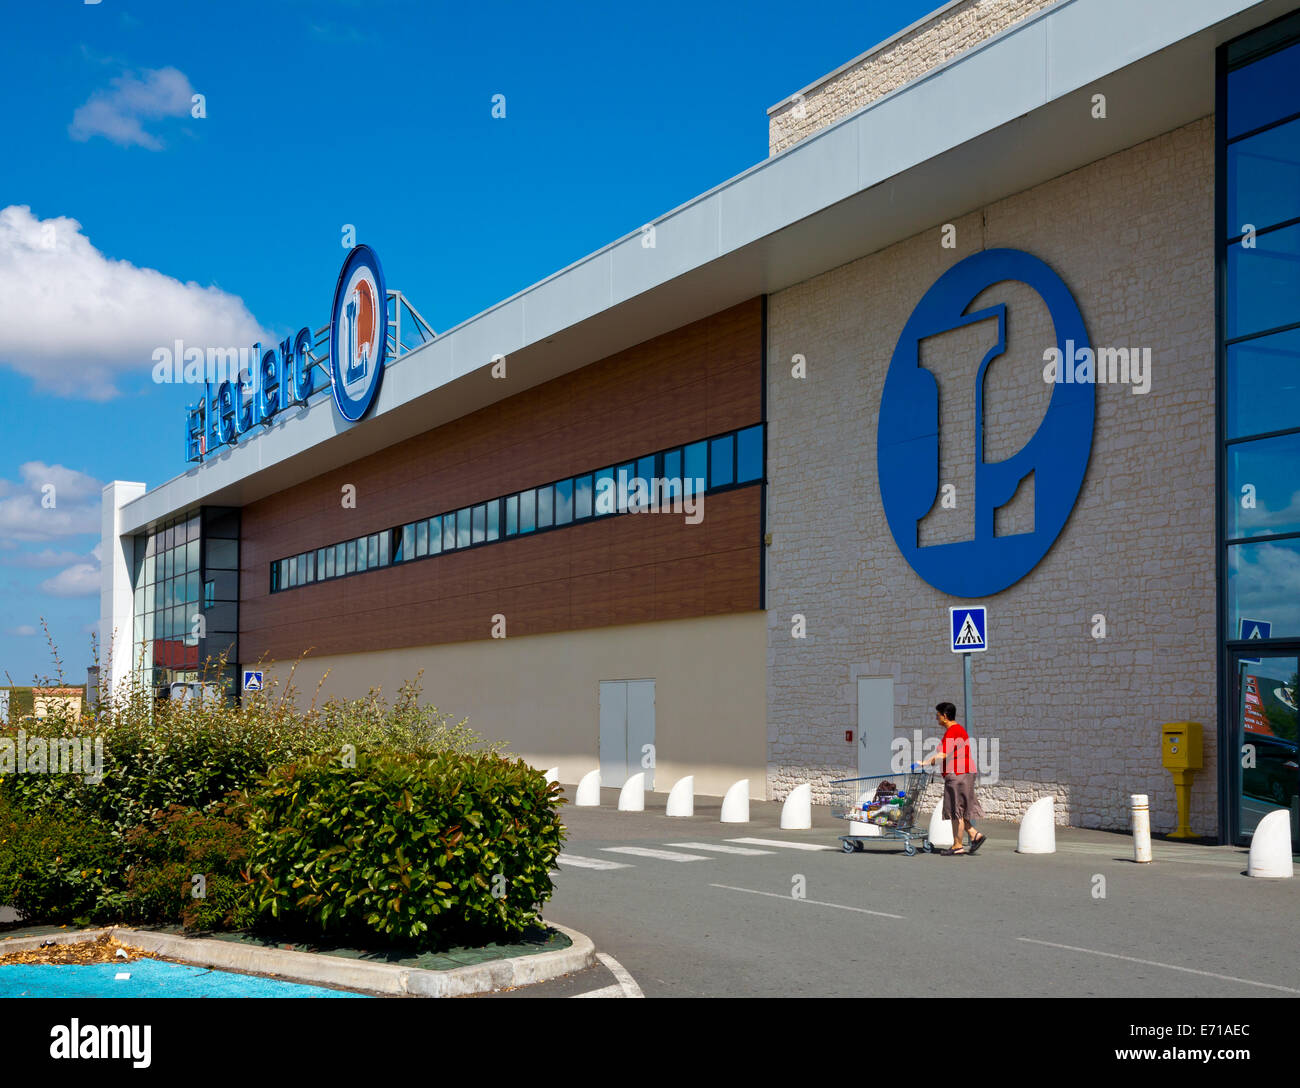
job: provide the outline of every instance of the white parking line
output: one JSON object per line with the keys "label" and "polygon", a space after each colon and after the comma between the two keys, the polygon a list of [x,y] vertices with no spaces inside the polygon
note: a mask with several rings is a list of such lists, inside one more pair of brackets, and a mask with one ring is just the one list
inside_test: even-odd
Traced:
{"label": "white parking line", "polygon": [[747,844],[759,846],[768,846],[810,851],[827,851],[839,850],[841,847],[818,844],[744,837],[729,839],[728,842]]}
{"label": "white parking line", "polygon": [[811,905],[816,905],[877,916],[900,920],[905,920],[904,916],[862,908],[820,901],[797,899],[788,894],[775,893],[712,883],[711,887],[742,892],[775,898],[794,903],[805,903]]}
{"label": "white parking line", "polygon": [[572,866],[576,868],[587,868],[601,870],[606,870],[633,867],[625,863],[618,862],[608,859],[598,859],[562,853],[556,858],[559,863]]}
{"label": "white parking line", "polygon": [[735,855],[752,856],[771,854],[771,850],[758,849],[714,843],[692,842],[678,842],[665,844],[667,846],[703,850]]}
{"label": "white parking line", "polygon": [[596,990],[577,994],[571,995],[572,998],[620,998],[624,996],[621,985],[613,984]]}
{"label": "white parking line", "polygon": [[709,859],[701,855],[689,854],[666,850],[661,850],[643,847],[629,846],[623,847],[600,848],[606,851],[676,862],[684,862]]}
{"label": "white parking line", "polygon": [[616,960],[610,955],[598,952],[597,957],[611,972],[616,978],[624,996],[630,998],[644,998],[644,994],[629,972]]}
{"label": "white parking line", "polygon": [[1269,989],[1298,994],[1300,990],[1284,986],[1254,981],[1207,971],[1117,954],[1027,938],[1019,937],[1018,941],[1110,958],[1187,973]]}

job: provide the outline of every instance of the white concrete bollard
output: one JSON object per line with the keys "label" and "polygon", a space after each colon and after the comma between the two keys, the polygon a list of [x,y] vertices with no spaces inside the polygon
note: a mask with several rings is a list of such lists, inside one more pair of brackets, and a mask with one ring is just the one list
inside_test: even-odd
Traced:
{"label": "white concrete bollard", "polygon": [[1034,801],[1028,808],[1022,818],[1019,829],[1017,852],[1027,854],[1048,854],[1055,853],[1054,796],[1047,796]]}
{"label": "white concrete bollard", "polygon": [[666,810],[666,815],[672,817],[693,817],[693,798],[694,776],[685,776],[677,781],[670,790],[667,801]]}
{"label": "white concrete bollard", "polygon": [[1284,879],[1293,877],[1293,865],[1290,822],[1291,814],[1288,810],[1278,809],[1264,815],[1256,826],[1250,845],[1247,875],[1260,878]]}
{"label": "white concrete bollard", "polygon": [[720,821],[726,823],[747,823],[749,819],[749,779],[736,781],[727,791],[722,801]]}
{"label": "white concrete bollard", "polygon": [[929,823],[928,837],[932,846],[939,849],[951,848],[954,844],[951,821],[942,817],[942,800],[940,800],[932,811]]}
{"label": "white concrete bollard", "polygon": [[628,778],[620,791],[617,807],[619,811],[644,811],[645,774],[640,772]]}
{"label": "white concrete bollard", "polygon": [[558,782],[559,778],[559,768],[557,766],[551,768],[544,772],[545,779],[548,784]]}
{"label": "white concrete bollard", "polygon": [[583,776],[577,787],[574,802],[576,806],[596,807],[600,805],[600,772],[597,768]]}
{"label": "white concrete bollard", "polygon": [[1152,859],[1152,850],[1150,828],[1149,802],[1148,795],[1131,795],[1132,830],[1134,845],[1134,861],[1138,863],[1150,863]]}
{"label": "white concrete bollard", "polygon": [[802,783],[793,789],[784,802],[779,825],[781,829],[812,829],[811,800],[811,783]]}

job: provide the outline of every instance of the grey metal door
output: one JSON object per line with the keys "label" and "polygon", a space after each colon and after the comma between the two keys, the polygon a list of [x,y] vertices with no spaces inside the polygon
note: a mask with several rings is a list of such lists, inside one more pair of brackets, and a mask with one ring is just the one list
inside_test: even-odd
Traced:
{"label": "grey metal door", "polygon": [[601,681],[599,685],[599,732],[601,783],[603,787],[620,788],[633,773],[644,772],[646,789],[654,788],[655,680],[633,680]]}

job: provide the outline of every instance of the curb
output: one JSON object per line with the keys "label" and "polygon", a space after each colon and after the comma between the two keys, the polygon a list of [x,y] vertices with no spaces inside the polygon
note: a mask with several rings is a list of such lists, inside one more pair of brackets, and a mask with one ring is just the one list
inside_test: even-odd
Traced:
{"label": "curb", "polygon": [[442,971],[357,961],[320,954],[249,946],[208,939],[182,937],[123,927],[111,927],[63,934],[35,936],[0,942],[0,954],[37,948],[51,939],[60,944],[91,940],[106,935],[137,948],[189,964],[274,976],[292,981],[328,985],[386,995],[437,997],[463,996],[546,981],[587,968],[597,963],[594,945],[588,936],[555,923],[546,924],[570,938],[570,948],[512,957]]}

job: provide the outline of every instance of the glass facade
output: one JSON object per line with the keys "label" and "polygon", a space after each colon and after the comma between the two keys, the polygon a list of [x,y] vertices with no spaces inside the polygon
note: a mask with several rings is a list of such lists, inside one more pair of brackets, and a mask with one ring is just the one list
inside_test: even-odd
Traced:
{"label": "glass facade", "polygon": [[175,682],[204,680],[233,689],[237,667],[239,551],[239,510],[224,508],[204,508],[163,523],[134,538],[133,581],[133,664],[161,695]]}
{"label": "glass facade", "polygon": [[1300,842],[1300,773],[1297,757],[1297,664],[1300,651],[1300,16],[1298,12],[1223,47],[1219,54],[1217,198],[1219,294],[1221,668],[1223,720],[1220,788],[1226,837],[1239,842],[1249,839],[1262,815],[1279,808],[1291,811],[1293,841]]}
{"label": "glass facade", "polygon": [[270,563],[270,590],[274,593],[395,564],[499,542],[522,535],[554,530],[600,518],[644,509],[659,510],[695,502],[695,496],[759,482],[763,475],[763,426],[759,424],[542,485],[477,504]]}

